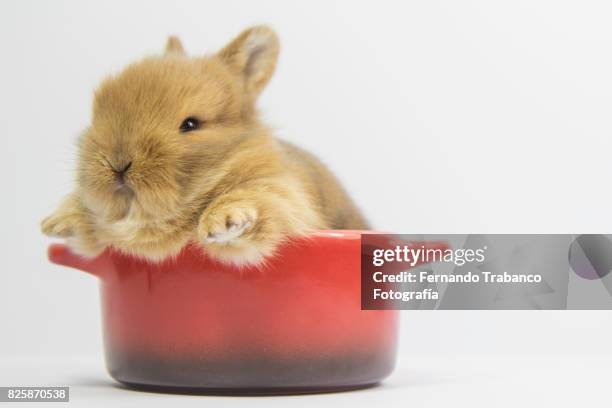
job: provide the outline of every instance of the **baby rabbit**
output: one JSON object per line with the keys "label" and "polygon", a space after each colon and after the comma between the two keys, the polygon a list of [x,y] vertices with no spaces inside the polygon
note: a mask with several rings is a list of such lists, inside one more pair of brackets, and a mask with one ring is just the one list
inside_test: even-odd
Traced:
{"label": "baby rabbit", "polygon": [[269,129],[260,122],[255,107],[256,99],[273,74],[279,51],[278,37],[269,27],[260,26],[247,29],[215,55],[195,58],[186,57],[179,39],[170,37],[164,55],[146,58],[128,67],[121,73],[105,80],[95,93],[91,124],[80,137],[76,188],[53,214],[42,222],[42,231],[47,235],[63,237],[77,253],[93,257],[109,246],[121,251],[157,261],[176,254],[190,241],[199,242],[209,255],[219,260],[236,264],[257,264],[273,253],[278,244],[287,239],[305,235],[316,229],[368,229],[367,223],[334,176],[312,155],[288,143],[273,138]]}

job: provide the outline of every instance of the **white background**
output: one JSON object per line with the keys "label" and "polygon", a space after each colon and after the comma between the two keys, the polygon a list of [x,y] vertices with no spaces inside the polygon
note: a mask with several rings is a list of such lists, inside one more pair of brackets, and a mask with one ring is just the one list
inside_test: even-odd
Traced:
{"label": "white background", "polygon": [[[40,234],[39,223],[72,188],[75,159],[74,139],[89,120],[92,91],[101,79],[137,58],[161,51],[168,34],[178,34],[192,55],[215,51],[250,24],[268,23],[279,32],[283,48],[276,76],[260,99],[260,108],[279,135],[315,152],[338,174],[376,228],[406,233],[567,233],[612,231],[610,175],[612,143],[612,9],[607,1],[317,1],[137,1],[3,1],[0,5],[0,121],[2,158],[0,162],[1,200],[0,363],[25,357],[46,359],[56,355],[100,359],[101,341],[97,285],[92,277],[47,263],[46,246],[51,241]],[[553,356],[610,354],[612,312],[404,312],[398,377],[410,369],[412,358],[431,356]],[[13,377],[5,370],[2,380],[10,384]],[[92,375],[107,378],[102,370],[92,370]]]}

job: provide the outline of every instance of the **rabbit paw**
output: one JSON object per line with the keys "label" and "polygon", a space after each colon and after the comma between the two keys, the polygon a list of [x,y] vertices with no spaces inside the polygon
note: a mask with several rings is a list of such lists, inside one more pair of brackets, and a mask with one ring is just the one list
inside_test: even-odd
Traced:
{"label": "rabbit paw", "polygon": [[72,237],[74,234],[74,227],[78,221],[77,221],[75,216],[70,214],[57,213],[45,218],[41,223],[41,229],[44,234],[50,236],[64,238]]}
{"label": "rabbit paw", "polygon": [[231,244],[237,242],[240,237],[253,226],[257,217],[257,211],[253,208],[233,205],[208,211],[201,215],[198,230],[198,235],[201,241],[205,244]]}

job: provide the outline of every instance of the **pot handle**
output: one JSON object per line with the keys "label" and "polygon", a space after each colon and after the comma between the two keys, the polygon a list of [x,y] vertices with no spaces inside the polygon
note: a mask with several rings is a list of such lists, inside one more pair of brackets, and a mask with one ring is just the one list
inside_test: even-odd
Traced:
{"label": "pot handle", "polygon": [[95,258],[87,258],[74,253],[65,244],[51,244],[48,248],[48,259],[53,263],[77,269],[88,273],[99,278],[102,278],[105,272],[109,270],[109,260],[106,253],[104,253]]}

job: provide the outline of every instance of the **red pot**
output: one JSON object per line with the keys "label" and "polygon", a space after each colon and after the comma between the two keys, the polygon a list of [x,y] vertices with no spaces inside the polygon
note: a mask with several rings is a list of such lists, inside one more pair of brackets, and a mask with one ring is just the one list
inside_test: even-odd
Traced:
{"label": "red pot", "polygon": [[360,231],[322,231],[309,238],[285,244],[263,268],[238,268],[220,263],[208,257],[197,246],[188,246],[174,259],[155,264],[109,250],[93,260],[86,260],[72,253],[63,245],[50,245],[49,257],[52,262],[86,271],[100,278],[106,363],[111,376],[121,383],[138,387],[172,389],[194,389],[210,392],[275,393],[319,391],[360,387],[377,383],[390,374],[394,366],[398,329],[398,312],[391,310],[360,310]]}

